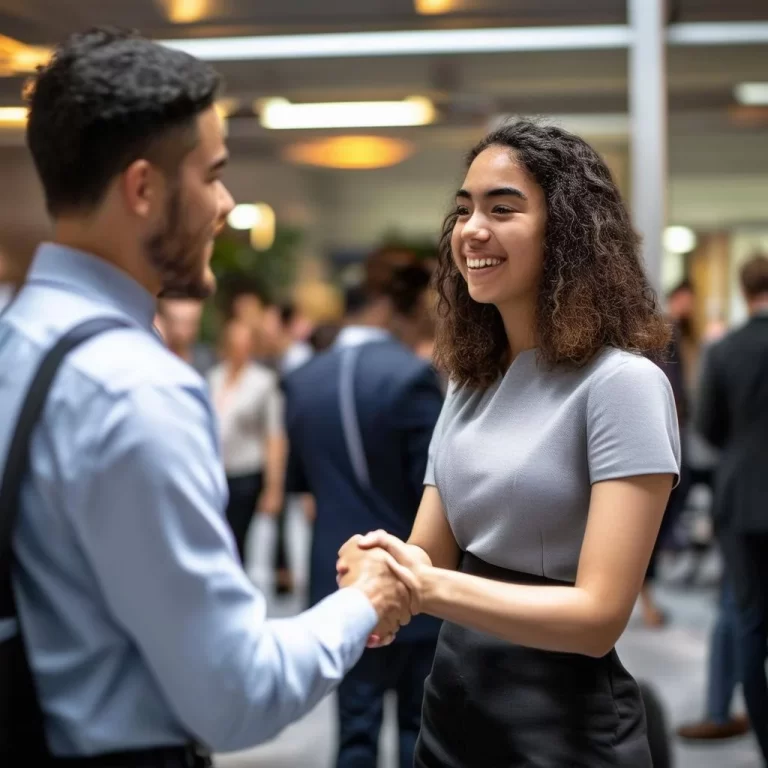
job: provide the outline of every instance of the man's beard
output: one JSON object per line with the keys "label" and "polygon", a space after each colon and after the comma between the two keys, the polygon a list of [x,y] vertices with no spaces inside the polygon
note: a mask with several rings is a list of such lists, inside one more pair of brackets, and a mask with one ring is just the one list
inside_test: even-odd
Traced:
{"label": "man's beard", "polygon": [[150,264],[157,271],[162,283],[160,298],[181,298],[206,299],[213,293],[214,286],[206,276],[206,266],[203,262],[203,244],[207,242],[207,228],[201,228],[196,231],[185,230],[183,222],[180,188],[175,187],[170,194],[164,223],[158,231],[148,239],[145,245],[145,251]]}

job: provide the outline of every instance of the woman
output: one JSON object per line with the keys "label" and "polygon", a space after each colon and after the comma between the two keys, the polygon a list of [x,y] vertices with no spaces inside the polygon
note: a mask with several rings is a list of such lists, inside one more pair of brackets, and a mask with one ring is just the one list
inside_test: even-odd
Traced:
{"label": "woman", "polygon": [[412,609],[444,619],[433,670],[427,682],[416,764],[420,768],[509,768],[513,766],[651,768],[643,706],[638,686],[619,661],[613,646],[625,628],[639,592],[668,497],[679,472],[679,438],[673,395],[665,375],[645,356],[665,350],[670,334],[640,264],[638,241],[619,192],[603,160],[583,140],[555,127],[520,121],[493,132],[471,152],[466,178],[444,227],[437,278],[439,296],[437,357],[451,376],[451,389],[433,438],[423,500],[408,544],[381,532],[352,540],[340,551],[340,582],[345,585],[368,548],[380,545],[394,557],[390,565],[411,589]]}
{"label": "woman", "polygon": [[282,402],[276,375],[264,367],[252,362],[253,337],[250,325],[232,318],[223,328],[223,361],[211,370],[209,377],[210,392],[218,416],[222,453],[229,489],[229,501],[226,514],[234,535],[241,561],[245,562],[245,546],[250,525],[257,510],[276,517],[282,510],[286,444],[283,425]]}

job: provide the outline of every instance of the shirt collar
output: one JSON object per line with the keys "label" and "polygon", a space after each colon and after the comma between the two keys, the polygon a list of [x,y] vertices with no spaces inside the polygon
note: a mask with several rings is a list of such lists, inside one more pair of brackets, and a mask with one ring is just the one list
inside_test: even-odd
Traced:
{"label": "shirt collar", "polygon": [[91,254],[55,243],[44,243],[38,249],[31,265],[27,279],[28,284],[49,284],[106,303],[129,316],[143,327],[151,329],[156,310],[156,298],[128,275],[105,260]]}
{"label": "shirt collar", "polygon": [[335,345],[342,347],[358,346],[364,344],[385,340],[391,338],[391,334],[386,329],[367,326],[347,326],[340,331],[336,338]]}

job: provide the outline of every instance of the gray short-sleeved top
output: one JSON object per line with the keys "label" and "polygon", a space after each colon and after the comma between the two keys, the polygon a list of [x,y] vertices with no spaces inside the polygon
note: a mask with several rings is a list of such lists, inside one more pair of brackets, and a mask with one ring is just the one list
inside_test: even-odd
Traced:
{"label": "gray short-sleeved top", "polygon": [[460,547],[487,562],[504,568],[570,582],[574,582],[585,529],[592,484],[600,481],[656,473],[680,473],[680,438],[672,389],[664,373],[654,363],[638,355],[607,348],[580,370],[548,369],[537,361],[535,349],[520,354],[502,379],[485,392],[451,387],[433,436],[425,483],[438,488],[450,526]]}

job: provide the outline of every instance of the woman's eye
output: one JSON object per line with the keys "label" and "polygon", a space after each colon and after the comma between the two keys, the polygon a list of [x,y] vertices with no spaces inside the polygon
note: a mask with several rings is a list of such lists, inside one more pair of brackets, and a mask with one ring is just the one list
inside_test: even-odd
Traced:
{"label": "woman's eye", "polygon": [[460,205],[458,206],[457,206],[455,211],[458,216],[465,216],[469,215],[469,210],[466,206],[462,206]]}
{"label": "woman's eye", "polygon": [[513,209],[509,208],[505,206],[495,206],[492,212],[495,214],[509,214],[514,212]]}

